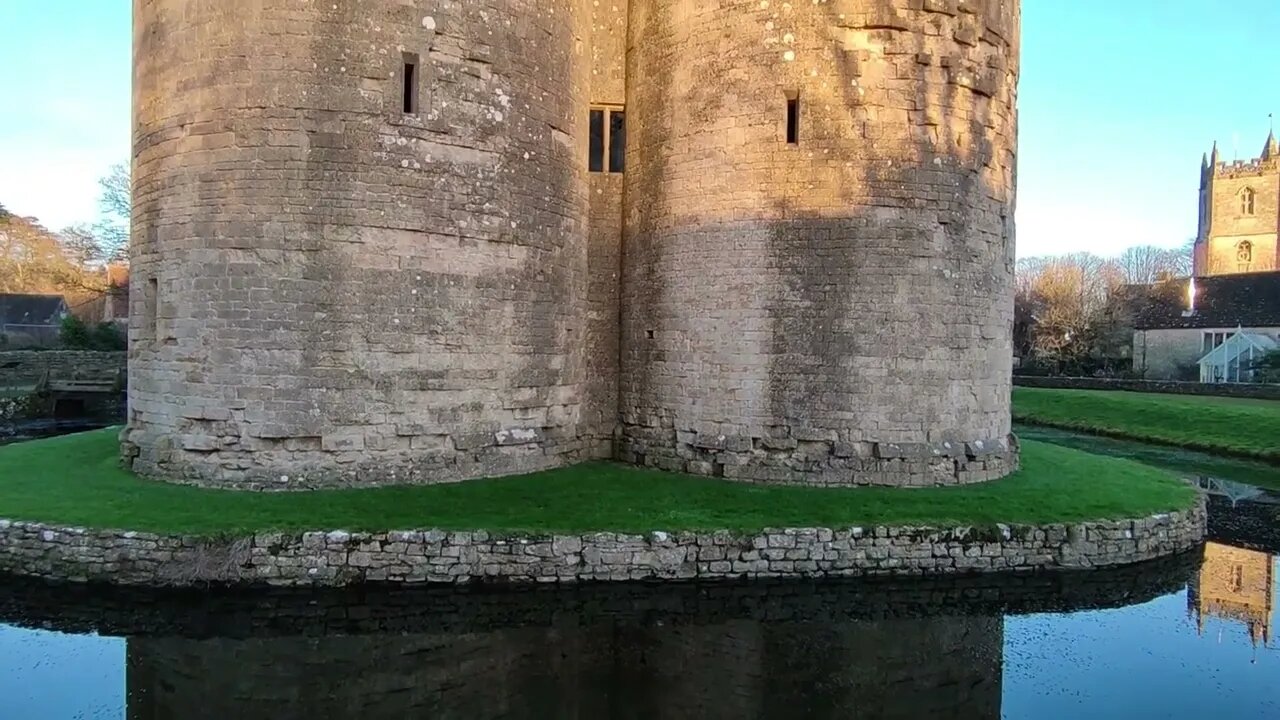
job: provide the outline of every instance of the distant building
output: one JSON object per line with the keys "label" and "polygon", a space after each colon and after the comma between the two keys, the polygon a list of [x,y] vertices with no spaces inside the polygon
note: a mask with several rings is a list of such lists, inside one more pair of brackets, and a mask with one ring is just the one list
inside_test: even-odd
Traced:
{"label": "distant building", "polygon": [[[1146,286],[1134,286],[1129,289],[1134,322],[1133,349],[1133,368],[1147,379],[1172,379],[1215,382],[1250,381],[1248,357],[1275,346],[1280,337],[1280,272],[1268,272],[1178,279]],[[1222,351],[1211,357],[1206,357],[1239,334],[1250,336],[1231,344],[1229,358]],[[1206,368],[1221,368],[1220,374],[1202,374],[1202,359]]]}
{"label": "distant building", "polygon": [[0,294],[0,336],[4,336],[4,343],[9,346],[50,344],[58,340],[62,320],[70,313],[63,296],[58,295],[14,294]]}
{"label": "distant building", "polygon": [[1249,161],[1222,162],[1216,144],[1211,155],[1203,160],[1200,192],[1199,226],[1194,255],[1194,274],[1199,277],[1280,270],[1280,145],[1273,133],[1268,137],[1260,157]]}
{"label": "distant building", "polygon": [[105,293],[101,318],[100,322],[107,322],[119,324],[127,328],[129,317],[129,266],[121,264],[108,265],[106,269],[108,288]]}
{"label": "distant building", "polygon": [[1188,612],[1195,615],[1198,630],[1203,631],[1205,617],[1215,617],[1237,622],[1244,625],[1253,644],[1270,648],[1274,620],[1275,598],[1275,569],[1273,557],[1267,553],[1210,542],[1205,547],[1205,558],[1200,571],[1188,586]]}

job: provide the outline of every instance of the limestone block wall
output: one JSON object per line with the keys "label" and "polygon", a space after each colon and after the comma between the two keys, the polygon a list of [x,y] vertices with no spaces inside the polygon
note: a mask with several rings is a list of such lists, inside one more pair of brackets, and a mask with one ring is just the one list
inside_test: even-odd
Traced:
{"label": "limestone block wall", "polygon": [[[618,389],[620,346],[620,283],[623,230],[622,217],[623,177],[621,173],[593,172],[589,174],[588,293],[586,352],[587,375],[582,422],[595,442],[596,455],[612,458],[614,452],[614,436],[618,421]],[[590,99],[592,107],[618,109],[625,104],[626,80],[627,0],[593,4],[590,9]]]}
{"label": "limestone block wall", "polygon": [[47,375],[53,381],[83,380],[109,382],[114,381],[126,368],[127,361],[125,352],[48,350],[50,351],[0,351],[0,388],[34,385]]}
{"label": "limestone block wall", "polygon": [[[582,456],[587,445],[581,426],[587,281],[587,192],[584,150],[590,68],[583,41],[589,34],[587,3],[546,0],[336,0],[308,4],[290,0],[135,0],[133,303],[131,310],[130,417],[124,454],[137,472],[247,488],[441,481],[546,468]],[[408,91],[417,98],[409,113],[404,105],[407,62],[415,65]]]}
{"label": "limestone block wall", "polygon": [[[1196,269],[1199,274],[1216,275],[1280,270],[1280,246],[1277,242],[1280,223],[1280,166],[1275,159],[1254,161],[1250,163],[1219,164],[1213,168],[1207,191],[1209,207],[1208,238],[1201,251],[1201,262]],[[1254,194],[1253,213],[1246,212],[1242,196],[1248,190]],[[1249,242],[1249,252],[1242,257],[1240,242]]]}
{"label": "limestone block wall", "polygon": [[[768,482],[942,485],[997,478],[1017,467],[1016,449],[1009,442],[1015,152],[1020,9],[1017,0],[842,0],[790,3],[631,0],[628,63],[628,123],[620,406],[625,459],[669,469]],[[788,100],[797,103],[797,142],[788,142]]]}
{"label": "limestone block wall", "polygon": [[298,586],[342,586],[366,583],[449,584],[488,582],[513,584],[599,581],[851,577],[870,575],[939,575],[1096,568],[1128,565],[1199,548],[1205,533],[1206,517],[1203,499],[1190,509],[1143,518],[1053,525],[943,528],[915,527],[780,528],[756,533],[653,532],[642,536],[609,532],[535,537],[487,532],[407,531],[377,533],[323,532],[262,534],[235,539],[212,539],[61,527],[0,519],[0,571],[52,580],[148,586],[199,586],[207,584]]}

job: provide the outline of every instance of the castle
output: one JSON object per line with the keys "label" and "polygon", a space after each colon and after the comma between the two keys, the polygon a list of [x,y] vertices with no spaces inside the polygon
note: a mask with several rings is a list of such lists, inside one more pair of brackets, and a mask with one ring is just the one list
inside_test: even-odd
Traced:
{"label": "castle", "polygon": [[134,471],[170,480],[239,489],[291,489],[448,481],[540,470],[596,457],[752,482],[818,485],[945,485],[990,480],[1015,470],[1019,455],[1009,427],[1020,0],[612,0],[134,0],[134,208],[129,417],[121,452]]}
{"label": "castle", "polygon": [[1267,139],[1260,157],[1249,161],[1226,162],[1221,160],[1217,144],[1202,162],[1199,213],[1199,226],[1194,253],[1194,275],[1199,277],[1280,270],[1280,145],[1272,131]]}

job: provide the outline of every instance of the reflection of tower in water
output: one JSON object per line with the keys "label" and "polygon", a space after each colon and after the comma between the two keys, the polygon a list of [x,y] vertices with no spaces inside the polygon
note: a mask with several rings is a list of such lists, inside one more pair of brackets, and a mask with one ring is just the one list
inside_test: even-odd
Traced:
{"label": "reflection of tower in water", "polygon": [[1255,645],[1270,647],[1275,604],[1275,569],[1273,557],[1268,553],[1211,542],[1206,545],[1203,565],[1188,587],[1188,611],[1195,615],[1199,632],[1203,632],[1206,615],[1243,623]]}
{"label": "reflection of tower in water", "polygon": [[824,718],[998,718],[1000,714],[1003,626],[999,616],[792,624],[734,621],[705,625],[597,625],[511,629],[479,633],[230,640],[130,639],[128,643],[129,720],[305,717],[310,719],[355,717],[510,718]]}

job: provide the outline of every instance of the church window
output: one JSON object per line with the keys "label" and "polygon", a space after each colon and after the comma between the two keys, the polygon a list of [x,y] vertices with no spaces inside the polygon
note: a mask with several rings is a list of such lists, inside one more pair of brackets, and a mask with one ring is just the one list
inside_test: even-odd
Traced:
{"label": "church window", "polygon": [[1251,216],[1255,214],[1256,194],[1252,188],[1245,188],[1241,193],[1241,201],[1242,215]]}
{"label": "church window", "polygon": [[1231,584],[1231,590],[1234,592],[1240,592],[1243,590],[1244,582],[1244,569],[1242,564],[1235,564],[1232,569]]}
{"label": "church window", "polygon": [[1253,256],[1253,250],[1252,243],[1246,240],[1238,243],[1236,247],[1237,253],[1237,261],[1241,263],[1248,263],[1252,262]]}

